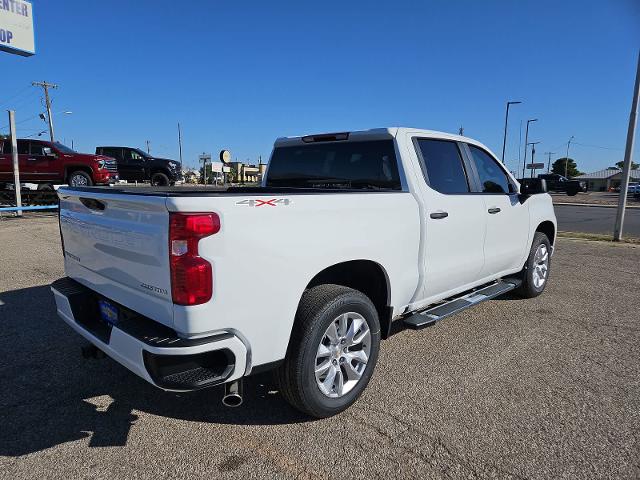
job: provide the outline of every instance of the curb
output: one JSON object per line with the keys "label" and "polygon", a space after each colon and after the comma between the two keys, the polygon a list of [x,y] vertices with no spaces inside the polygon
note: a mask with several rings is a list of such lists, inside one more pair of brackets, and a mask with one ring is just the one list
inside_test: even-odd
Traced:
{"label": "curb", "polygon": [[[561,202],[553,202],[553,205],[571,206],[590,207],[616,208],[617,208],[617,205],[594,204],[586,203],[581,203]],[[640,206],[631,205],[627,205],[625,209],[640,209]]]}

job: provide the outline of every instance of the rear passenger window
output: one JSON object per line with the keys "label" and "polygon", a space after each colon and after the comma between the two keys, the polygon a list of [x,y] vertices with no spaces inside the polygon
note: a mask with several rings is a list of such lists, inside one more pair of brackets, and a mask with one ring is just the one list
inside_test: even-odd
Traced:
{"label": "rear passenger window", "polygon": [[30,145],[30,151],[31,155],[39,156],[43,156],[44,155],[43,146],[42,144],[31,142]]}
{"label": "rear passenger window", "polygon": [[507,176],[503,170],[493,158],[487,153],[481,149],[472,145],[469,145],[472,157],[477,169],[483,194],[484,193],[511,193],[510,184]]}
{"label": "rear passenger window", "polygon": [[18,154],[22,154],[25,155],[29,154],[29,141],[19,140],[17,142]]}
{"label": "rear passenger window", "polygon": [[121,149],[107,147],[109,148],[101,148],[100,150],[100,154],[103,155],[111,157],[117,160],[122,160]]}
{"label": "rear passenger window", "polygon": [[428,139],[418,139],[417,141],[423,163],[423,168],[430,187],[441,193],[447,194],[466,193],[470,192],[468,182],[461,155],[458,146],[455,142],[442,140]]}

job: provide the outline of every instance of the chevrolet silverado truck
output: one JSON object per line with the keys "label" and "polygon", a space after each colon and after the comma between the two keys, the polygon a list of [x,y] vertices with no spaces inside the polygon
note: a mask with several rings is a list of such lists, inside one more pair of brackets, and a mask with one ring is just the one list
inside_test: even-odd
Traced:
{"label": "chevrolet silverado truck", "polygon": [[[68,147],[58,142],[29,139],[18,139],[17,144],[20,179],[24,182],[38,184],[40,189],[53,190],[53,184],[68,184],[72,186],[110,185],[118,180],[117,163],[111,158],[101,155],[79,153]],[[13,163],[11,141],[7,138],[0,138],[0,186],[13,182]]]}
{"label": "chevrolet silverado truck", "polygon": [[577,180],[571,180],[559,174],[539,174],[538,178],[545,180],[548,191],[557,192],[563,192],[570,196],[575,196],[578,192],[587,192],[587,186],[586,182]]}
{"label": "chevrolet silverado truck", "polygon": [[556,231],[556,216],[542,179],[525,179],[520,184],[484,145],[470,138],[431,131],[403,128],[389,128],[277,139],[261,186],[213,190],[183,188],[59,188],[61,232],[66,276],[52,285],[59,316],[95,347],[155,386],[172,391],[188,391],[225,383],[225,405],[240,405],[243,377],[272,369],[283,397],[301,411],[320,419],[347,409],[362,393],[374,372],[381,341],[403,327],[418,329],[509,291],[527,299],[541,294],[548,282]]}
{"label": "chevrolet silverado truck", "polygon": [[173,186],[177,180],[181,180],[181,164],[174,160],[155,157],[138,148],[106,146],[96,147],[96,154],[103,155],[113,158],[117,161],[119,176],[121,180],[125,180],[130,182],[137,181],[143,182],[148,181],[155,186]]}

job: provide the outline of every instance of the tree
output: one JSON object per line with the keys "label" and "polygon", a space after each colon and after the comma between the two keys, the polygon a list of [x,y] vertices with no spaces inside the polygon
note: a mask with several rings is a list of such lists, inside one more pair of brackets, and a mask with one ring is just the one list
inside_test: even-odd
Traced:
{"label": "tree", "polygon": [[[640,168],[640,165],[632,161],[631,164],[631,168],[632,170]],[[624,161],[620,161],[615,164],[616,166],[617,167],[622,170],[624,166]]]}
{"label": "tree", "polygon": [[559,174],[565,176],[565,162],[567,167],[566,176],[570,177],[574,177],[582,174],[577,168],[577,164],[573,159],[564,157],[560,158],[553,162],[552,167],[552,173]]}

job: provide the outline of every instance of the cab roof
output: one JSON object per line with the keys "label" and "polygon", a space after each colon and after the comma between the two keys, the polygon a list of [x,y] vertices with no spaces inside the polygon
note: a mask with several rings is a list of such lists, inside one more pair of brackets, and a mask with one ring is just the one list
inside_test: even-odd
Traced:
{"label": "cab roof", "polygon": [[464,142],[475,145],[490,151],[485,145],[471,138],[446,132],[406,127],[386,127],[366,130],[336,132],[305,135],[300,136],[282,137],[276,139],[274,146],[289,146],[320,142],[349,141],[381,140],[386,139],[392,139],[404,134],[409,134],[415,136],[420,136],[431,138]]}

